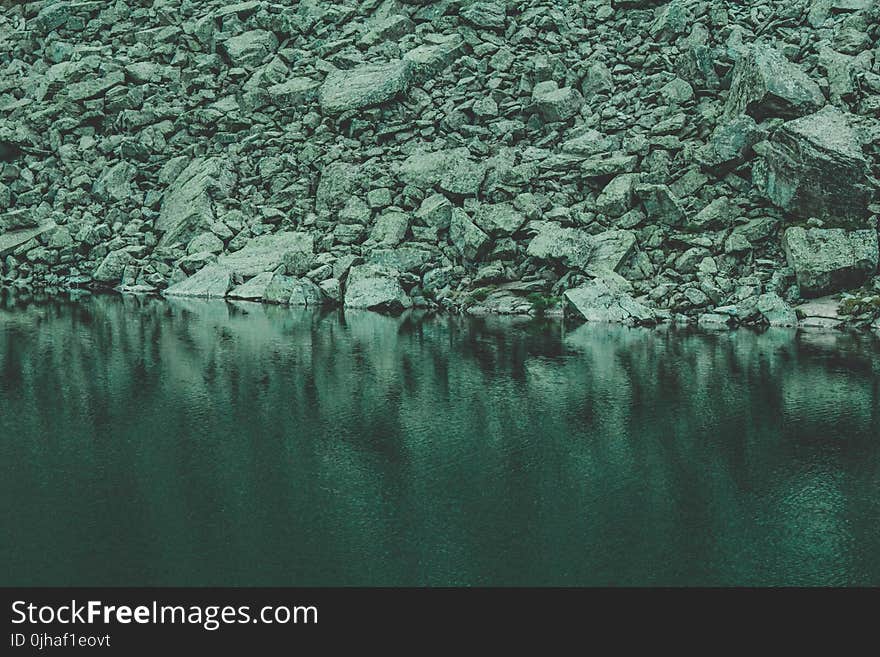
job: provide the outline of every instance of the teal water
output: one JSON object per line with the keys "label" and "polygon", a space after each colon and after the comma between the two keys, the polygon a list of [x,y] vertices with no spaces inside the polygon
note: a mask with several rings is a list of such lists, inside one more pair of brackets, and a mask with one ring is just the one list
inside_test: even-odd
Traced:
{"label": "teal water", "polygon": [[88,297],[76,302],[3,301],[0,312],[0,585],[779,585],[880,584],[880,347],[871,337],[777,331],[706,334],[585,325],[574,327],[550,321],[309,312],[247,304]]}

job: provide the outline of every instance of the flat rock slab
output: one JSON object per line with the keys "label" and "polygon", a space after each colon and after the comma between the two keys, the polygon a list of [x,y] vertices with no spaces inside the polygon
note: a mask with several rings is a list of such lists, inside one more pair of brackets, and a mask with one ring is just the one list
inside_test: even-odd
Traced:
{"label": "flat rock slab", "polygon": [[304,232],[282,232],[253,238],[240,250],[221,257],[219,263],[236,274],[246,278],[255,276],[264,272],[271,271],[282,265],[286,265],[287,261],[301,253],[312,254],[314,248],[312,235]]}
{"label": "flat rock slab", "polygon": [[334,71],[328,75],[319,92],[320,105],[325,114],[339,114],[352,110],[356,110],[381,104],[390,101],[406,89],[410,81],[410,69],[406,62],[398,60],[389,63],[365,65],[354,69]]}
{"label": "flat rock slab", "polygon": [[219,264],[213,264],[205,267],[188,278],[168,288],[164,293],[167,296],[197,297],[210,298],[224,298],[233,286],[233,274],[231,270]]}
{"label": "flat rock slab", "polygon": [[0,235],[0,257],[4,257],[13,253],[21,245],[40,235],[57,228],[53,220],[36,227],[13,231]]}

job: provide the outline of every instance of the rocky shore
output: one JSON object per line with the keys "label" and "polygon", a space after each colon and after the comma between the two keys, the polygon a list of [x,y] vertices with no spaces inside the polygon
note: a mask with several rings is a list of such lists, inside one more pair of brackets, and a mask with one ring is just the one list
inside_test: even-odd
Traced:
{"label": "rocky shore", "polygon": [[704,325],[847,326],[880,329],[878,235],[880,156],[880,2],[869,0],[646,1],[632,0],[360,0],[286,2],[201,0],[44,1],[0,4],[0,286],[29,290],[116,289],[125,292],[240,299],[306,306],[330,304],[387,311],[422,308],[471,313],[568,314],[585,320],[648,324],[670,321]]}

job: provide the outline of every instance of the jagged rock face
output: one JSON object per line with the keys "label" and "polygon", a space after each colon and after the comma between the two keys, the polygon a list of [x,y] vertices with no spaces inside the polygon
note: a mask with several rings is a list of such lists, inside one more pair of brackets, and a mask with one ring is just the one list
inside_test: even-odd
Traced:
{"label": "jagged rock face", "polygon": [[[536,312],[611,270],[628,280],[627,296],[664,318],[728,324],[790,322],[789,309],[822,288],[872,295],[880,280],[870,267],[835,256],[818,265],[801,254],[791,233],[787,259],[781,233],[792,227],[875,231],[879,210],[876,179],[880,173],[880,4],[867,2],[812,2],[805,8],[781,0],[701,2],[682,0],[640,2],[351,0],[286,3],[195,0],[181,3],[7,3],[0,20],[0,285],[54,290],[78,286],[216,296],[298,305],[367,303],[376,308],[422,307],[457,312]],[[855,231],[831,242],[851,245],[871,240]]]}
{"label": "jagged rock face", "polygon": [[875,197],[875,188],[870,178],[868,164],[846,115],[835,108],[829,106],[816,113],[786,123],[772,135],[765,148],[762,166],[758,169],[760,184],[771,201],[792,216],[804,218],[815,217],[824,220],[827,225],[863,227],[870,214],[869,205]]}
{"label": "jagged rock face", "polygon": [[806,297],[815,297],[860,285],[878,270],[878,240],[876,229],[861,230],[848,232],[842,229],[806,229],[794,227],[784,231],[783,244],[790,267],[794,269],[801,294]]}

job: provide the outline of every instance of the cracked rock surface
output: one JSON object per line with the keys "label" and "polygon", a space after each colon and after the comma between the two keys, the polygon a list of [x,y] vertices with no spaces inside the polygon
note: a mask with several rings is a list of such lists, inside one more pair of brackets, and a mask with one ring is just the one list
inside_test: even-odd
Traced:
{"label": "cracked rock surface", "polygon": [[880,2],[873,0],[642,1],[636,0],[351,0],[325,1],[121,0],[114,2],[0,2],[0,285],[20,289],[110,288],[128,292],[231,298],[309,306],[334,304],[396,313],[412,307],[471,313],[565,313],[591,321],[690,322],[708,326],[817,324],[810,313],[833,325],[880,326],[877,225],[880,208]]}

